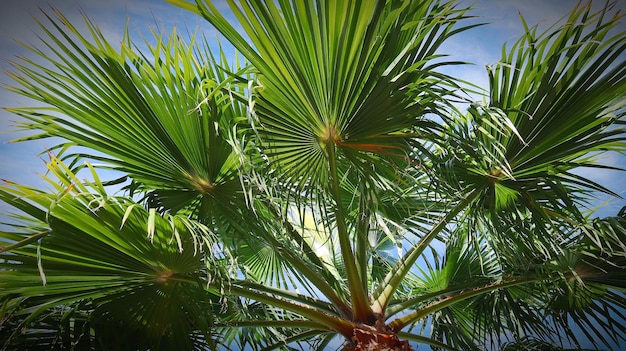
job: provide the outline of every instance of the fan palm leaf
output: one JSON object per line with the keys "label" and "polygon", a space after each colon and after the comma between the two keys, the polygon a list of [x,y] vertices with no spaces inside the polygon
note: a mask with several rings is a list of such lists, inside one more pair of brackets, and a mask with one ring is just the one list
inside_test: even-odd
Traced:
{"label": "fan palm leaf", "polygon": [[490,91],[488,105],[469,110],[475,122],[476,138],[481,138],[484,151],[480,156],[486,160],[475,166],[475,175],[483,177],[487,195],[493,197],[484,205],[497,210],[521,201],[528,208],[538,207],[548,211],[577,216],[577,206],[584,205],[580,196],[590,189],[615,194],[592,181],[571,173],[575,167],[596,167],[592,159],[600,151],[623,148],[624,139],[622,130],[615,127],[623,117],[626,64],[617,57],[625,50],[626,40],[622,34],[611,35],[621,15],[616,12],[614,19],[606,19],[610,6],[594,14],[588,4],[577,6],[561,24],[537,34],[537,27],[527,28],[526,33],[508,50],[504,46],[501,61],[489,69]]}
{"label": "fan palm leaf", "polygon": [[452,26],[464,17],[465,9],[457,9],[449,4],[404,2],[396,4],[367,1],[334,3],[323,1],[313,3],[297,2],[262,3],[253,1],[229,2],[230,7],[244,29],[246,37],[235,30],[214,5],[208,2],[199,2],[197,6],[183,1],[175,1],[179,5],[204,16],[252,63],[259,74],[255,97],[254,112],[265,151],[287,177],[298,183],[321,180],[326,183],[329,176],[327,143],[335,145],[341,154],[362,153],[358,160],[368,154],[403,154],[408,148],[401,140],[415,132],[415,128],[427,124],[421,117],[427,112],[436,112],[445,92],[437,83],[447,78],[435,72],[434,68],[445,63],[430,62],[439,56],[434,52],[448,37],[465,28],[452,30]]}
{"label": "fan palm leaf", "polygon": [[47,22],[38,22],[45,35],[46,50],[28,48],[45,63],[41,64],[28,59],[15,63],[16,71],[11,75],[19,85],[14,91],[51,106],[42,114],[37,110],[26,108],[9,109],[31,122],[25,122],[20,126],[25,129],[42,131],[36,138],[58,136],[68,141],[51,149],[60,148],[69,145],[80,145],[90,149],[80,156],[103,161],[109,166],[131,176],[134,188],[147,192],[152,206],[175,212],[184,208],[214,210],[219,207],[215,203],[232,201],[241,196],[238,177],[236,170],[239,165],[228,139],[234,125],[245,116],[242,105],[233,103],[232,96],[223,92],[223,86],[234,79],[226,73],[229,69],[224,57],[214,57],[206,41],[198,43],[193,35],[190,43],[183,42],[176,30],[167,38],[155,31],[152,45],[146,38],[147,54],[134,49],[127,31],[119,49],[108,42],[93,22],[85,20],[91,36],[85,36],[57,11],[55,19],[47,15]]}
{"label": "fan palm leaf", "polygon": [[441,159],[438,169],[444,178],[442,184],[453,189],[477,189],[478,197],[470,207],[476,223],[481,223],[481,229],[493,231],[491,243],[498,246],[500,254],[521,257],[518,250],[523,250],[530,255],[549,255],[562,246],[562,231],[585,221],[581,210],[587,206],[593,192],[602,192],[617,196],[615,192],[577,173],[581,167],[612,168],[598,163],[595,159],[599,154],[608,150],[620,150],[624,147],[623,120],[626,64],[618,58],[626,43],[623,33],[615,33],[620,14],[607,19],[611,6],[593,13],[589,5],[579,5],[559,24],[538,33],[537,27],[530,28],[525,24],[527,31],[509,50],[503,47],[501,62],[489,68],[490,92],[487,104],[473,104],[466,115],[448,122],[440,155]]}
{"label": "fan palm leaf", "polygon": [[[82,184],[59,163],[53,160],[50,170],[57,174],[66,174],[65,180],[56,186],[63,191],[49,193],[9,183],[0,190],[2,200],[25,212],[17,217],[30,224],[23,226],[16,223],[11,230],[2,232],[1,260],[3,319],[12,322],[0,327],[5,348],[16,338],[21,340],[23,331],[43,328],[52,321],[51,331],[63,332],[63,320],[73,320],[85,323],[87,330],[75,342],[95,343],[108,347],[168,348],[174,345],[187,348],[197,348],[206,343],[212,344],[211,331],[213,322],[211,301],[217,302],[218,296],[204,290],[209,278],[206,267],[197,255],[206,250],[213,250],[214,238],[209,229],[184,217],[155,215],[127,199],[101,196],[102,185],[97,179],[92,186]],[[89,335],[93,332],[97,338],[91,341]],[[61,339],[59,347],[67,347]]]}

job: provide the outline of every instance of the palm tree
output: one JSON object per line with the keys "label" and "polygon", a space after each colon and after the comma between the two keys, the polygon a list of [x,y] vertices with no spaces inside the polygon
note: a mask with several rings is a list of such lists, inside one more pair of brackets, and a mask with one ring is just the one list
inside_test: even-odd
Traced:
{"label": "palm tree", "polygon": [[[89,20],[85,35],[57,11],[40,22],[44,47],[30,47],[36,59],[20,58],[14,64],[14,91],[43,105],[8,109],[23,118],[20,128],[39,132],[24,139],[60,137],[61,142],[47,150],[49,191],[7,182],[0,190],[0,199],[17,210],[4,226],[0,256],[1,341],[4,349],[280,349],[411,350],[422,344],[449,350],[509,349],[525,342],[540,347],[579,347],[586,337],[597,347],[609,347],[625,339],[626,209],[611,218],[592,218],[587,209],[597,193],[617,194],[575,172],[580,167],[606,168],[597,159],[605,150],[626,151],[623,115],[626,105],[625,33],[613,34],[620,17],[610,3],[597,13],[587,5],[577,5],[565,19],[542,32],[525,24],[526,34],[503,52],[501,61],[488,69],[490,85],[483,103],[457,104],[466,100],[467,83],[441,72],[440,67],[459,63],[446,61],[439,48],[448,38],[477,25],[463,23],[471,10],[449,1],[228,1],[236,26],[212,2],[169,1],[206,18],[237,51],[231,56],[201,36],[158,33],[137,45],[126,31],[122,45],[111,44]],[[116,170],[122,177],[102,181],[106,170]]]}

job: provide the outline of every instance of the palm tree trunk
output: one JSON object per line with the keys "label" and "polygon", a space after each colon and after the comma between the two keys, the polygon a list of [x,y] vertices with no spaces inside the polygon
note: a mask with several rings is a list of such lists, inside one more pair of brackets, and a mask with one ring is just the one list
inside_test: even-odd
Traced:
{"label": "palm tree trunk", "polygon": [[355,328],[353,332],[353,336],[350,344],[344,346],[343,351],[414,351],[413,347],[410,346],[408,341],[399,339],[398,335],[390,328],[380,321],[377,322],[375,327],[365,325]]}

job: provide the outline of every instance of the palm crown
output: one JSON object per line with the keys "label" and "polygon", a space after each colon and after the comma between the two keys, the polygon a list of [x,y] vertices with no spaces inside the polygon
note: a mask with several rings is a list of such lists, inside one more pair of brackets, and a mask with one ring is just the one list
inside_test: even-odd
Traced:
{"label": "palm crown", "polygon": [[[438,50],[447,39],[477,25],[462,25],[470,11],[452,2],[428,1],[228,1],[234,16],[245,32],[241,34],[211,2],[170,1],[209,20],[237,50],[232,61],[201,36],[185,41],[176,32],[146,41],[147,51],[137,49],[127,32],[120,48],[115,48],[90,21],[85,35],[58,12],[40,24],[46,48],[30,48],[37,58],[15,61],[15,92],[44,103],[46,107],[9,109],[24,118],[21,128],[41,132],[29,138],[61,137],[64,141],[49,150],[48,177],[53,190],[45,191],[9,182],[0,189],[0,199],[19,210],[2,233],[0,297],[3,308],[0,330],[4,347],[109,349],[330,348],[340,335],[345,350],[409,350],[417,343],[440,349],[516,348],[515,341],[526,345],[579,344],[578,329],[599,348],[624,339],[625,214],[594,220],[582,212],[594,192],[615,193],[573,171],[579,167],[602,167],[594,157],[606,150],[624,151],[623,115],[626,98],[626,63],[620,59],[626,44],[625,33],[612,34],[620,17],[608,6],[596,14],[586,4],[575,7],[562,23],[542,32],[525,24],[526,34],[502,53],[501,62],[488,69],[490,85],[484,103],[472,103],[462,112],[454,102],[464,98],[465,83],[441,72],[440,66],[451,65]],[[114,169],[124,174],[119,180],[100,181],[98,168]],[[125,196],[110,195],[107,185],[124,183]],[[80,180],[78,172],[89,172],[92,180]]]}

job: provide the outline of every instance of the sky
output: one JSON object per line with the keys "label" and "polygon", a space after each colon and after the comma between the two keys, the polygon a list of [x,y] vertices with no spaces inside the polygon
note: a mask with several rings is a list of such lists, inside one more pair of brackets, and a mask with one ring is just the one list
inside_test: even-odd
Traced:
{"label": "sky", "polygon": [[[57,8],[74,23],[79,24],[82,20],[81,16],[85,14],[97,24],[107,38],[114,42],[120,42],[126,21],[128,21],[131,36],[139,40],[139,33],[148,33],[149,28],[160,28],[168,32],[174,27],[200,30],[210,38],[218,34],[203,18],[160,0],[21,0],[17,1],[0,1],[0,88],[14,84],[6,73],[12,69],[9,61],[20,55],[28,55],[27,51],[17,43],[38,44],[37,33],[38,28],[32,17],[41,17],[41,9],[49,12],[51,6]],[[562,18],[579,0],[476,0],[474,4],[475,9],[472,13],[490,24],[470,30],[454,37],[442,47],[442,51],[451,54],[451,58],[474,63],[453,70],[454,75],[483,86],[487,85],[486,65],[498,62],[502,44],[506,43],[512,44],[523,31],[519,16],[521,12],[529,24],[548,24]],[[41,140],[18,143],[8,143],[13,139],[26,134],[12,132],[17,117],[0,109],[0,178],[32,185],[40,186],[44,184],[39,175],[45,171],[44,158],[38,154],[47,147],[54,145],[53,141]],[[621,180],[624,176],[618,172],[582,169],[579,173],[598,181],[617,193],[626,195],[626,187]],[[614,215],[626,204],[626,200],[603,195],[597,203],[602,206],[599,217]],[[0,89],[0,107],[29,106],[28,101],[4,89]],[[626,156],[611,153],[602,156],[606,165],[626,167]],[[626,8],[626,0],[618,0],[617,8]],[[594,7],[600,8],[605,1],[593,1]],[[217,0],[218,5],[226,6],[223,0]],[[626,26],[622,24],[622,31]]]}
{"label": "sky", "polygon": [[[174,26],[200,30],[210,38],[218,34],[209,24],[198,16],[169,4],[162,0],[28,0],[10,1],[0,0],[0,88],[13,84],[6,72],[12,70],[9,61],[20,55],[29,55],[16,41],[38,45],[37,32],[38,28],[32,18],[33,14],[41,19],[41,9],[49,12],[51,6],[58,9],[75,24],[81,23],[83,13],[92,19],[112,42],[120,42],[127,20],[132,38],[139,39],[139,33],[148,33],[148,28],[161,28],[167,32]],[[523,14],[529,24],[549,24],[564,16],[579,0],[476,0],[474,14],[490,24],[463,33],[453,38],[442,48],[442,52],[451,54],[451,59],[473,62],[452,72],[459,77],[483,86],[487,85],[486,65],[498,62],[504,42],[511,44],[519,37],[523,30],[518,13]],[[39,175],[45,172],[44,156],[37,155],[45,148],[54,145],[52,141],[41,140],[18,143],[8,143],[13,139],[26,134],[10,132],[18,117],[0,109],[0,178],[35,186],[45,185]],[[615,192],[626,196],[625,175],[615,171],[582,170],[578,172],[606,186]],[[597,203],[602,207],[598,213],[601,217],[615,215],[621,207],[626,206],[626,200],[604,196]],[[4,89],[0,89],[0,107],[28,106],[30,102]],[[603,156],[603,163],[611,166],[626,167],[626,156],[612,153]],[[626,0],[618,0],[616,7],[626,9]],[[600,8],[605,1],[594,1],[594,8]],[[0,217],[7,209],[0,204]],[[626,25],[622,24],[620,30],[626,30]]]}

